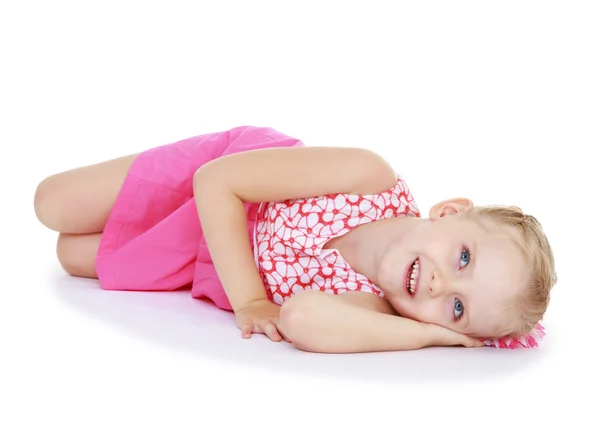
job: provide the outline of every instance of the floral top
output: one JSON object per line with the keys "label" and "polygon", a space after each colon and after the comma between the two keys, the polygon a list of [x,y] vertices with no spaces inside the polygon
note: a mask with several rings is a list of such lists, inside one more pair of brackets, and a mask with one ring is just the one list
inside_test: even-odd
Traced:
{"label": "floral top", "polygon": [[254,237],[254,249],[255,261],[269,297],[275,304],[281,304],[294,294],[306,289],[319,290],[328,293],[336,294],[347,291],[363,291],[385,297],[383,291],[375,284],[364,276],[356,272],[352,268],[335,249],[322,249],[330,239],[341,236],[360,225],[381,219],[399,216],[410,216],[419,217],[420,213],[410,192],[402,177],[398,175],[396,186],[378,194],[361,195],[349,194],[338,194],[275,202],[261,203],[258,209]]}

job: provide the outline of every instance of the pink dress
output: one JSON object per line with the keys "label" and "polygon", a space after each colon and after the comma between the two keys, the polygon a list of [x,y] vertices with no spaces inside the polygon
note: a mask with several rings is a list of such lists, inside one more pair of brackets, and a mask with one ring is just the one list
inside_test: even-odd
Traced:
{"label": "pink dress", "polygon": [[[151,291],[169,291],[190,287],[192,297],[209,299],[222,309],[232,309],[210,258],[193,198],[193,174],[201,165],[218,157],[238,152],[270,147],[299,147],[305,145],[299,140],[282,134],[271,128],[244,126],[221,132],[198,136],[154,148],[140,154],[133,164],[118,196],[105,228],[96,259],[96,268],[101,287],[106,290]],[[280,304],[296,292],[309,288],[334,293],[351,290],[367,291],[384,297],[382,291],[365,277],[353,271],[335,250],[321,250],[329,239],[342,235],[358,225],[387,217],[402,215],[420,216],[405,182],[398,176],[397,185],[379,194],[362,196],[344,194],[268,203],[246,203],[248,237],[269,297],[273,302]]]}

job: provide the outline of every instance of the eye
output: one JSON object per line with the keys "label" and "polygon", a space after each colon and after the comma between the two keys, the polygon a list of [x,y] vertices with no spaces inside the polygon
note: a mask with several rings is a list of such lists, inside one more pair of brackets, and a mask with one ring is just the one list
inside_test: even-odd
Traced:
{"label": "eye", "polygon": [[470,260],[471,256],[471,254],[470,250],[466,247],[464,247],[461,253],[461,269],[465,268],[468,264]]}
{"label": "eye", "polygon": [[455,320],[457,320],[461,318],[464,312],[464,307],[462,303],[459,299],[455,299],[454,304],[454,316]]}

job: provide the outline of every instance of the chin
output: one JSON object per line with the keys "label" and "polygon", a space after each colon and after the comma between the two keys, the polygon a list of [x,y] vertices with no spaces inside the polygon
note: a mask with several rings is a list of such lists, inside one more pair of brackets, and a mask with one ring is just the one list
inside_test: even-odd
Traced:
{"label": "chin", "polygon": [[418,321],[420,321],[411,311],[410,309],[406,309],[405,303],[399,298],[397,296],[390,300],[389,301],[392,306],[400,316]]}

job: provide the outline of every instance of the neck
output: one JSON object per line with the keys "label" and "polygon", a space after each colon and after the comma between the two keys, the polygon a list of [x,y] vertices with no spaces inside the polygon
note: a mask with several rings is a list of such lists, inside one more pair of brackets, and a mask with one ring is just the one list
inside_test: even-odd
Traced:
{"label": "neck", "polygon": [[336,248],[340,253],[346,262],[357,272],[363,275],[377,285],[378,280],[377,276],[381,260],[390,245],[400,239],[415,226],[426,220],[422,218],[400,216],[376,221],[361,225],[334,241],[332,241],[331,248]]}

